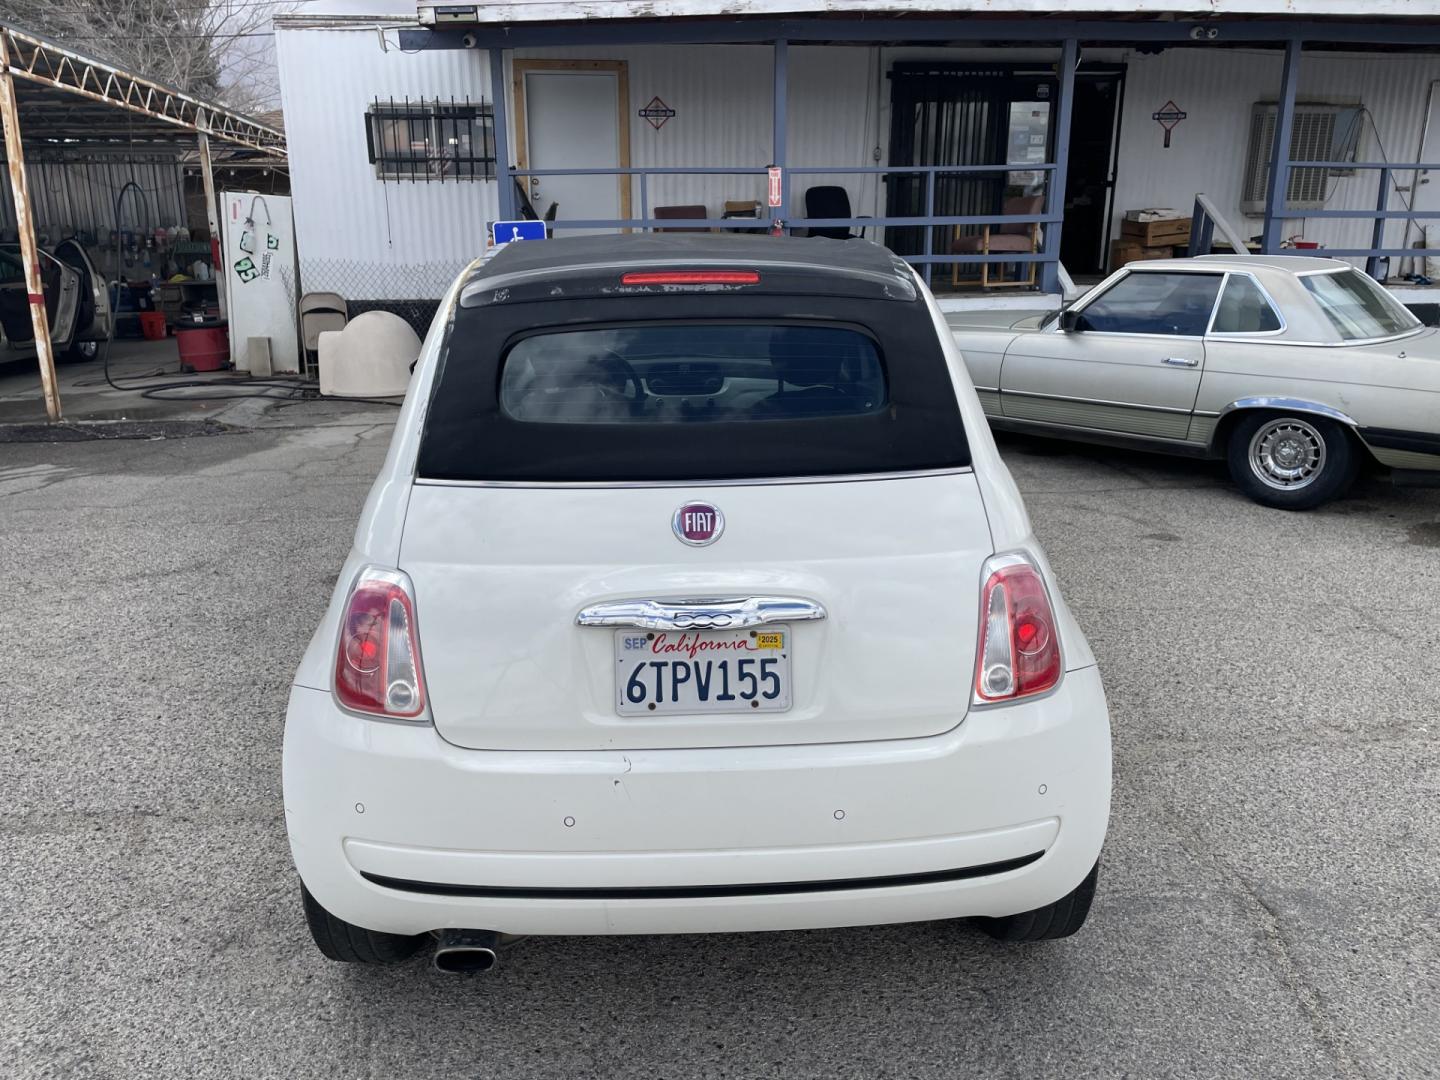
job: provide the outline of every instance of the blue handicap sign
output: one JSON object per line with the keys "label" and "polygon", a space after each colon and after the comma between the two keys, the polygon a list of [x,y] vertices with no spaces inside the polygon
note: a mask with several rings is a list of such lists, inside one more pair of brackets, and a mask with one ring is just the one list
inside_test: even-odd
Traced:
{"label": "blue handicap sign", "polygon": [[546,236],[546,224],[541,220],[518,220],[516,221],[496,221],[493,225],[493,234],[494,242],[497,246],[516,241],[545,240]]}

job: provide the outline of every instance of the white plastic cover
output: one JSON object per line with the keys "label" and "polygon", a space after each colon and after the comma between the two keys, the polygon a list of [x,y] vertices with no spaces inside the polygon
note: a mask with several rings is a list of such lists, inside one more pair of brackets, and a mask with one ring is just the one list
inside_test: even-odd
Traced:
{"label": "white plastic cover", "polygon": [[317,339],[321,395],[347,397],[383,397],[404,395],[410,380],[410,369],[419,355],[421,342],[413,329],[399,316],[383,311],[371,311],[360,314],[348,323],[343,330],[322,332]]}

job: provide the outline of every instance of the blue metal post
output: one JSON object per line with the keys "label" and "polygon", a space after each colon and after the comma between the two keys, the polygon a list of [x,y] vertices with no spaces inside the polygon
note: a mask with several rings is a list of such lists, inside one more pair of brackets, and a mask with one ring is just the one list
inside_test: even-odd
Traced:
{"label": "blue metal post", "polygon": [[[1066,178],[1073,106],[1074,76],[1078,61],[1078,40],[1068,37],[1062,44],[1059,74],[1058,100],[1055,116],[1055,168],[1047,178],[1045,207],[1047,216],[1058,218],[1063,215],[1066,193]],[[1045,258],[1041,265],[1041,289],[1048,294],[1061,292],[1059,272],[1059,252],[1062,227],[1059,221],[1045,223],[1043,227],[1044,235],[1043,251]]]}
{"label": "blue metal post", "polygon": [[[773,139],[772,166],[784,169],[786,165],[786,152],[788,133],[788,40],[778,38],[773,44]],[[771,212],[772,219],[786,220],[788,216],[788,178],[782,172],[781,195],[781,206]]]}
{"label": "blue metal post", "polygon": [[[935,190],[936,174],[934,170],[925,172],[925,217],[930,218],[935,217]],[[933,240],[934,226],[927,225],[924,230],[924,240],[923,253],[927,258],[933,254]],[[932,276],[933,264],[927,261],[923,268],[923,277],[928,288],[932,283]]]}
{"label": "blue metal post", "polygon": [[516,202],[514,196],[514,179],[510,171],[510,158],[508,134],[508,107],[505,90],[503,48],[490,48],[489,59],[492,105],[492,118],[496,164],[497,199],[499,220],[514,220],[516,216]]}
{"label": "blue metal post", "polygon": [[1278,103],[1273,145],[1271,152],[1264,221],[1262,250],[1266,255],[1280,252],[1282,238],[1281,234],[1286,210],[1294,113],[1301,59],[1302,41],[1293,37],[1286,44],[1281,91]]}
{"label": "blue metal post", "polygon": [[[1377,214],[1372,231],[1371,247],[1378,250],[1383,248],[1384,234],[1386,222],[1385,214],[1387,210],[1388,194],[1391,183],[1391,170],[1387,168],[1380,170],[1380,184],[1376,207]],[[1381,256],[1370,256],[1366,262],[1366,271],[1369,276],[1377,280],[1382,280],[1380,272]]]}

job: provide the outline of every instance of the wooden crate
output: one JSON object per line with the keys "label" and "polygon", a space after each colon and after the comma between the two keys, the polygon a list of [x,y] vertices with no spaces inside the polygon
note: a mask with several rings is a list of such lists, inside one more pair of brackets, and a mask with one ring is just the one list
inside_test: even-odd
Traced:
{"label": "wooden crate", "polygon": [[1174,249],[1168,246],[1154,247],[1146,247],[1133,239],[1122,238],[1111,241],[1110,267],[1112,271],[1134,261],[1154,259],[1167,259],[1174,257]]}
{"label": "wooden crate", "polygon": [[1132,221],[1127,219],[1122,222],[1122,236],[1136,241],[1143,247],[1152,247],[1187,245],[1190,239],[1191,227],[1191,219],[1166,219],[1147,221]]}

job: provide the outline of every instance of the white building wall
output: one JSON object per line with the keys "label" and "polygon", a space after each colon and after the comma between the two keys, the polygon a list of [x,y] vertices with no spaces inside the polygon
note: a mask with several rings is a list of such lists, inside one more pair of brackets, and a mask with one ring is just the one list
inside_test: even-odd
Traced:
{"label": "white building wall", "polygon": [[[1252,105],[1278,98],[1283,61],[1275,51],[1179,48],[1153,56],[1129,54],[1115,205],[1117,222],[1124,209],[1163,205],[1189,211],[1196,191],[1208,194],[1247,236],[1262,232],[1263,218],[1242,213],[1240,203]],[[1429,84],[1440,77],[1440,56],[1400,54],[1347,54],[1310,52],[1303,55],[1297,100],[1359,104],[1367,110],[1356,155],[1360,161],[1415,161],[1423,137]],[[1282,236],[1300,235],[1333,248],[1369,247],[1372,223],[1366,220],[1309,219],[1299,216],[1285,222]],[[1374,209],[1380,174],[1356,169],[1354,177],[1331,179],[1328,209]],[[1150,115],[1172,99],[1188,116],[1173,129],[1171,148],[1163,148],[1163,131]],[[1420,184],[1420,205],[1440,208],[1440,184]],[[1402,220],[1387,225],[1386,246],[1400,247],[1407,227]],[[1440,132],[1431,132],[1425,151],[1429,157],[1440,156]],[[1412,194],[1391,192],[1390,208],[1402,210]],[[1397,172],[1395,182],[1407,188],[1415,178]],[[1410,241],[1423,238],[1412,226]]]}
{"label": "white building wall", "polygon": [[[366,157],[364,112],[374,97],[427,96],[489,98],[487,55],[482,51],[399,52],[393,30],[385,52],[374,27],[337,30],[280,28],[278,46],[304,288],[331,289],[359,299],[437,298],[459,268],[484,248],[487,223],[498,215],[495,182],[380,183]],[[1242,214],[1239,204],[1251,109],[1255,102],[1275,99],[1282,70],[1278,52],[1172,47],[1157,55],[1087,48],[1083,61],[1127,64],[1113,231],[1125,209],[1167,205],[1188,212],[1197,191],[1209,193],[1247,235],[1260,232],[1262,221]],[[516,50],[513,58],[624,60],[628,66],[632,166],[765,166],[772,160],[772,52],[768,46],[638,46]],[[896,60],[964,60],[1001,64],[1053,64],[1058,50],[1041,46],[1021,50],[847,47],[791,47],[788,164],[793,167],[869,166],[889,160],[889,69]],[[1301,99],[1364,104],[1368,115],[1358,150],[1361,159],[1413,160],[1420,148],[1430,82],[1440,78],[1440,57],[1427,55],[1306,53],[1301,71]],[[765,199],[763,175],[652,178],[648,205],[702,203],[717,217],[725,199]],[[855,214],[883,214],[884,186],[871,175],[791,176],[791,216],[801,216],[804,188],[832,181],[848,188]],[[1295,219],[1283,230],[1335,247],[1367,246],[1370,222]],[[1373,208],[1378,177],[1364,171],[1333,181],[1330,206],[1339,209]],[[1171,98],[1188,114],[1164,150],[1162,130],[1150,115]],[[678,112],[658,132],[636,114],[655,95]],[[1439,184],[1419,186],[1421,205],[1440,207]],[[1388,228],[1387,245],[1403,244],[1405,222]],[[1425,157],[1440,158],[1440,131],[1425,146]],[[639,210],[638,183],[631,187],[635,211]],[[1415,178],[1397,173],[1403,187]]]}
{"label": "white building wall", "polygon": [[473,51],[399,52],[394,31],[388,32],[388,50],[382,51],[377,29],[280,29],[276,36],[290,163],[302,287],[306,291],[334,291],[352,300],[438,299],[464,265],[485,249],[487,223],[497,217],[497,186],[494,181],[380,182],[367,156],[365,112],[375,98],[433,97],[490,100],[487,56]]}
{"label": "white building wall", "polygon": [[[773,162],[773,52],[770,47],[709,45],[531,49],[514,51],[515,58],[619,60],[627,62],[630,90],[631,164],[636,167],[766,167]],[[879,50],[866,47],[792,47],[789,54],[788,164],[792,167],[872,166],[878,118],[874,62]],[[649,182],[649,207],[703,203],[711,215],[719,217],[726,200],[766,200],[766,177],[762,175],[654,177]],[[856,214],[876,214],[876,176],[838,175],[793,176],[790,183],[791,216],[801,216],[805,187],[833,183],[847,187]],[[678,113],[657,130],[636,113],[655,95]],[[636,214],[640,208],[638,184],[631,192]]]}

